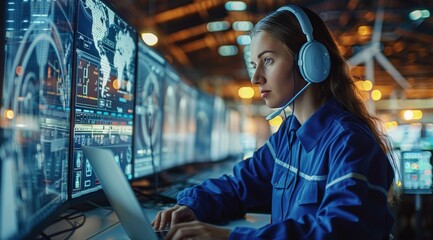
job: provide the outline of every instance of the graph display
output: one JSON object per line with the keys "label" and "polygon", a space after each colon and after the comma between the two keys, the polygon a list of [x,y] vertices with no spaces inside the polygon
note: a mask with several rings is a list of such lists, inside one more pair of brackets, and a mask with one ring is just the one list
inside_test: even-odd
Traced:
{"label": "graph display", "polygon": [[6,0],[1,3],[4,19],[4,29],[0,29],[5,40],[2,73],[1,84],[0,153],[0,239],[20,239],[27,238],[35,231],[39,230],[42,224],[68,201],[68,155],[70,144],[70,126],[72,63],[72,52],[74,37],[74,29],[75,1],[66,0],[48,1],[27,0],[29,1]]}
{"label": "graph display", "polygon": [[112,149],[119,165],[128,179],[132,179],[132,144],[134,105],[135,66],[136,50],[136,31],[102,1],[96,0],[82,0],[78,2],[76,45],[75,107],[74,132],[74,143],[72,167],[72,197],[75,198],[101,189],[99,182],[93,171],[92,167],[81,151],[81,145],[97,146]]}

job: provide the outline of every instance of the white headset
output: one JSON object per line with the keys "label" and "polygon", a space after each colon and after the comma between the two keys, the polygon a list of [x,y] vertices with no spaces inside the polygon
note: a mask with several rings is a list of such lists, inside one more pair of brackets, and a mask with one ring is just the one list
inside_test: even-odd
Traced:
{"label": "white headset", "polygon": [[288,11],[294,14],[300,24],[302,31],[306,36],[307,42],[302,45],[298,54],[298,59],[297,63],[300,73],[307,83],[291,100],[278,110],[267,116],[266,120],[274,119],[277,116],[286,108],[312,83],[322,83],[329,75],[331,63],[329,53],[327,49],[324,45],[313,38],[313,29],[310,20],[303,10],[299,6],[293,5],[288,5],[279,8],[277,11]]}

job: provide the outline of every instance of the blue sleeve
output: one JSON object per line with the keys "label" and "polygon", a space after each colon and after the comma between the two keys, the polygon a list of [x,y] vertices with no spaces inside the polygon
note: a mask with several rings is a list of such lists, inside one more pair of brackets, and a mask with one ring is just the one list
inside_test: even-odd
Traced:
{"label": "blue sleeve", "polygon": [[252,158],[239,162],[233,169],[233,176],[224,175],[217,179],[207,179],[201,184],[184,190],[178,194],[177,200],[178,204],[191,207],[200,221],[213,222],[235,218],[243,216],[249,209],[266,207],[270,209],[271,202],[272,186],[269,181],[272,175],[274,163],[272,156],[267,145],[265,145],[253,153]]}
{"label": "blue sleeve", "polygon": [[387,191],[393,179],[392,169],[386,156],[374,140],[365,136],[347,134],[338,138],[329,148],[329,173],[323,198],[317,212],[313,214],[307,214],[298,219],[287,219],[281,222],[270,224],[259,229],[240,227],[235,228],[232,232],[230,239],[350,239],[388,239],[394,222],[387,206]]}
{"label": "blue sleeve", "polygon": [[233,176],[229,176],[225,175],[217,179],[208,179],[201,184],[191,188],[187,188],[178,194],[177,199],[177,204],[189,206],[194,212],[199,220],[207,222],[214,222],[241,217],[250,209],[271,209],[272,195],[272,189],[271,180],[274,167],[275,149],[280,143],[284,141],[284,132],[288,121],[286,119],[277,132],[273,134],[263,146],[254,152],[252,157],[237,164],[233,169]]}

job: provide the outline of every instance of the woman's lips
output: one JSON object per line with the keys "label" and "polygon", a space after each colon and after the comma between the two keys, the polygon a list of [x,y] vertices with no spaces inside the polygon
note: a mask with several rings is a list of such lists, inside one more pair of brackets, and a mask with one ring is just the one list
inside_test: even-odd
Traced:
{"label": "woman's lips", "polygon": [[270,93],[270,91],[266,90],[262,90],[261,93],[261,98],[266,98]]}

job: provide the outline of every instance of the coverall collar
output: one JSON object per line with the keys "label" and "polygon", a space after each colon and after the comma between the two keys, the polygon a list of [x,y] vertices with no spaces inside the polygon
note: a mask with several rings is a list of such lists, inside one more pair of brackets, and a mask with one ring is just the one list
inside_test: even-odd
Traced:
{"label": "coverall collar", "polygon": [[323,136],[326,131],[331,125],[336,117],[341,113],[342,109],[341,105],[334,99],[331,99],[322,106],[300,127],[298,122],[295,117],[294,121],[296,124],[291,124],[290,129],[294,128],[298,128],[296,134],[301,143],[306,151],[308,152],[312,150]]}

